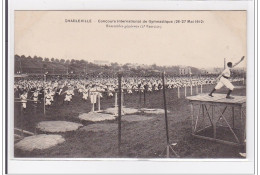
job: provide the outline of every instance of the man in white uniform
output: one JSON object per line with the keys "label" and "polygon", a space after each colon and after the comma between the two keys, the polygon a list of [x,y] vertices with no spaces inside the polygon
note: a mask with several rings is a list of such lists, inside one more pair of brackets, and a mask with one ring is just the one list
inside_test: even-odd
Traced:
{"label": "man in white uniform", "polygon": [[230,76],[231,72],[230,74],[230,69],[234,68],[236,66],[241,62],[244,60],[244,55],[239,61],[232,66],[232,62],[228,62],[227,65],[227,67],[217,78],[218,83],[217,84],[214,89],[213,89],[209,95],[209,96],[213,97],[213,95],[212,95],[216,90],[221,88],[224,84],[229,90],[227,94],[226,98],[230,99],[234,99],[235,98],[230,96],[230,95],[234,88],[234,87],[230,81],[229,80]]}

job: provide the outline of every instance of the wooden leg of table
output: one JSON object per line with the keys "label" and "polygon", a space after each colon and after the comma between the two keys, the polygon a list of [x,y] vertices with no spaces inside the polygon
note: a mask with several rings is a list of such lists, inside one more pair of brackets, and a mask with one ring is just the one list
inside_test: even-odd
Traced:
{"label": "wooden leg of table", "polygon": [[245,128],[244,123],[242,109],[242,107],[240,107],[239,110],[240,119],[241,127],[241,143],[243,143],[245,139],[244,136],[244,126]]}
{"label": "wooden leg of table", "polygon": [[214,108],[216,107],[212,106],[212,115],[213,129],[213,136],[215,140],[216,138],[216,122],[214,120],[214,111],[215,113]]}
{"label": "wooden leg of table", "polygon": [[167,144],[166,151],[166,155],[168,159],[170,156],[169,144],[168,146]]}
{"label": "wooden leg of table", "polygon": [[242,113],[244,116],[244,140],[246,140],[246,116],[243,110],[242,109]]}
{"label": "wooden leg of table", "polygon": [[199,105],[199,110],[198,114],[196,118],[194,129],[194,133],[196,133],[196,131],[198,124],[199,116],[201,112],[200,113],[201,109],[201,106],[203,105]]}

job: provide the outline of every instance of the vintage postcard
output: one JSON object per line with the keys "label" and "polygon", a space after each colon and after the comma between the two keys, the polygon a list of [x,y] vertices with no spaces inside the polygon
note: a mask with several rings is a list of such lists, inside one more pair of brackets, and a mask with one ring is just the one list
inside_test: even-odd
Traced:
{"label": "vintage postcard", "polygon": [[13,154],[14,158],[144,158],[148,159],[169,158],[189,159],[210,158],[228,158],[243,159],[247,158],[246,145],[246,136],[247,44],[247,11],[86,11],[18,11],[14,11],[14,79]]}

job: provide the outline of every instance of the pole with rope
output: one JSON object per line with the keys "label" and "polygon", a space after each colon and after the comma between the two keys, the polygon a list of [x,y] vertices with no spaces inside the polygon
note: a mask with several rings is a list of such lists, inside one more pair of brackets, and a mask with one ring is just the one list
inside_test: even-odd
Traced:
{"label": "pole with rope", "polygon": [[166,97],[165,78],[165,72],[163,72],[162,75],[163,91],[163,97],[164,105],[165,117],[166,133],[166,139],[167,143],[166,150],[166,155],[168,159],[170,156],[170,149],[173,152],[176,157],[179,157],[172,147],[172,145],[176,145],[178,143],[170,144],[169,139],[168,124],[167,109]]}
{"label": "pole with rope", "polygon": [[120,156],[121,150],[121,115],[122,101],[121,103],[122,99],[122,91],[121,87],[122,75],[120,72],[118,75],[118,99],[117,97],[118,101],[118,153]]}

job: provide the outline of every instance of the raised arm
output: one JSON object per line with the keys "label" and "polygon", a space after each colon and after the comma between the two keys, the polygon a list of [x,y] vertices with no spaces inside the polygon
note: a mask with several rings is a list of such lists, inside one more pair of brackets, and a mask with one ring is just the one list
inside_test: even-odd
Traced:
{"label": "raised arm", "polygon": [[239,61],[232,66],[233,67],[237,66],[239,63],[243,61],[245,56],[243,56]]}

